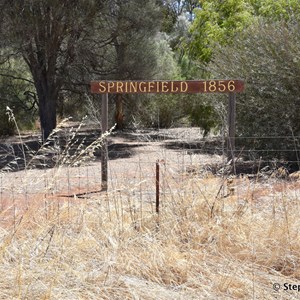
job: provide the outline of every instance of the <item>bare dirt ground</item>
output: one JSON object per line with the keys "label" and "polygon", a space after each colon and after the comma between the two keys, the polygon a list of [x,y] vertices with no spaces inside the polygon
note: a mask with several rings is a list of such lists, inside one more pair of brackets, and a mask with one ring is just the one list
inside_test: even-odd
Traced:
{"label": "bare dirt ground", "polygon": [[[166,130],[136,131],[113,133],[109,138],[109,179],[107,192],[101,192],[101,166],[97,150],[82,156],[70,149],[71,156],[76,158],[72,165],[53,145],[51,155],[43,154],[37,161],[37,166],[24,169],[21,156],[9,172],[2,169],[0,176],[0,271],[6,276],[0,276],[0,299],[189,299],[280,299],[297,299],[297,291],[274,291],[274,283],[299,283],[299,183],[261,173],[239,176],[233,176],[224,172],[228,166],[222,152],[222,143],[215,138],[203,139],[198,128],[176,128]],[[160,161],[160,215],[155,214],[155,171],[156,161]],[[75,143],[81,151],[89,147],[85,144]],[[41,168],[43,160],[45,165],[52,164],[51,168]],[[32,137],[27,137],[27,141],[32,141]]]}
{"label": "bare dirt ground", "polygon": [[[212,137],[203,139],[200,128],[173,128],[169,129],[125,131],[112,133],[109,137],[108,192],[113,193],[117,192],[123,195],[134,194],[141,199],[151,202],[155,200],[155,174],[156,162],[160,161],[160,186],[162,195],[168,189],[176,190],[185,179],[191,176],[197,176],[204,186],[208,184],[208,178],[220,187],[218,194],[213,197],[230,195],[234,196],[237,201],[250,198],[254,201],[269,200],[283,193],[298,197],[300,186],[299,182],[292,182],[275,178],[246,176],[232,179],[228,185],[227,180],[228,174],[221,172],[227,168],[223,145],[220,139]],[[32,168],[24,169],[22,162],[23,154],[19,152],[19,157],[13,159],[17,164],[10,163],[11,167],[18,166],[11,172],[2,171],[0,175],[0,205],[1,213],[0,222],[5,223],[13,218],[15,223],[16,218],[34,202],[47,206],[48,201],[54,201],[59,205],[65,202],[78,202],[88,198],[101,196],[101,163],[96,150],[93,157],[89,155],[77,166],[73,166],[56,163],[50,168]],[[34,148],[38,148],[34,143],[38,142],[37,135],[27,134],[22,139]],[[77,133],[75,140],[79,136],[99,135],[96,130],[86,128]],[[16,145],[21,149],[18,136],[2,141],[2,145]],[[216,172],[216,166],[218,166],[219,176],[214,176]],[[165,187],[166,178],[171,179]],[[50,161],[56,161],[52,155]],[[16,156],[16,150],[11,154]],[[83,149],[89,145],[83,145]]]}
{"label": "bare dirt ground", "polygon": [[[220,153],[219,144],[212,140],[208,142],[202,139],[200,128],[176,128],[166,130],[114,132],[108,137],[109,149],[109,155],[108,174],[109,178],[108,187],[109,192],[132,193],[138,193],[147,198],[153,198],[155,191],[155,174],[156,162],[159,160],[162,174],[168,173],[173,178],[174,182],[180,181],[191,168],[200,171],[200,167],[211,163],[221,163],[224,159]],[[17,215],[29,206],[29,203],[36,201],[40,203],[52,199],[58,202],[71,201],[86,198],[100,194],[101,188],[101,165],[97,151],[94,152],[95,156],[86,158],[76,166],[70,166],[58,163],[51,168],[31,167],[29,162],[33,158],[27,157],[28,168],[24,169],[23,156],[22,150],[18,154],[16,149],[23,150],[18,137],[2,140],[2,145],[10,146],[11,152],[6,149],[6,159],[2,156],[2,171],[0,175],[0,206],[2,213],[1,217],[4,222],[13,215]],[[21,138],[32,149],[38,150],[37,136],[33,134],[27,134]],[[50,164],[47,157],[44,165]],[[11,167],[11,171],[7,172],[7,166]],[[79,135],[85,135],[83,130],[75,138]],[[51,156],[52,161],[56,157]],[[89,131],[86,136],[90,135]]]}

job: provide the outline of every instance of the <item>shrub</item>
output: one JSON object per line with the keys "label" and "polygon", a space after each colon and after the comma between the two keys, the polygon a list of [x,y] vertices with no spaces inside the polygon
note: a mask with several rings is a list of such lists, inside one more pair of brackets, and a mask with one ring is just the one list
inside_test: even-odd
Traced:
{"label": "shrub", "polygon": [[246,82],[246,88],[245,93],[239,95],[237,105],[237,136],[256,137],[256,139],[242,139],[243,144],[254,150],[257,156],[273,157],[291,160],[297,160],[297,152],[293,151],[298,141],[292,136],[300,136],[300,24],[296,22],[278,22],[270,24],[264,21],[259,21],[236,37],[232,45],[217,49],[214,61],[210,64],[209,69],[215,76],[235,78],[243,78]]}

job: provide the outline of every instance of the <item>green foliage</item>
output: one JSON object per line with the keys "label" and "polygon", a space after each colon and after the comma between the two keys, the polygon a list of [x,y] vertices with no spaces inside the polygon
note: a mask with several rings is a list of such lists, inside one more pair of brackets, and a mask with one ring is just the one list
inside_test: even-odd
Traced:
{"label": "green foliage", "polygon": [[163,18],[162,19],[162,28],[161,26],[162,31],[166,33],[171,35],[173,33],[176,26],[180,18],[181,18],[187,15],[190,20],[193,18],[193,13],[194,9],[200,6],[199,0],[158,0],[158,3],[160,3]]}
{"label": "green foliage", "polygon": [[13,55],[25,61],[31,74],[37,97],[43,139],[47,138],[56,126],[57,107],[64,90],[71,90],[75,93],[81,92],[86,85],[86,81],[90,71],[97,72],[103,64],[99,60],[99,50],[107,45],[109,40],[100,22],[100,15],[104,14],[103,6],[106,1],[102,0],[89,1],[81,0],[76,2],[69,0],[63,2],[56,0],[37,0],[33,1],[2,1],[1,5],[3,16],[3,22],[0,29],[2,38],[0,46],[4,48],[6,44],[11,48]]}
{"label": "green foliage", "polygon": [[21,129],[26,129],[31,127],[36,117],[36,97],[33,83],[28,69],[24,62],[19,57],[10,57],[8,54],[12,49],[7,49],[2,51],[2,57],[7,57],[0,65],[0,136],[10,135],[14,134],[14,124],[8,121],[6,113],[6,106],[12,108],[15,116],[19,121],[19,125]]}
{"label": "green foliage", "polygon": [[193,105],[190,105],[188,108],[189,114],[189,118],[192,126],[197,126],[203,129],[203,133],[204,137],[213,129],[218,127],[219,123],[218,121],[219,119],[213,106],[204,103],[198,99],[195,100],[197,101],[193,101]]}
{"label": "green foliage", "polygon": [[[296,22],[288,23],[284,22],[270,23],[261,20],[236,37],[233,44],[226,47],[220,47],[216,53],[215,58],[210,65],[210,71],[216,76],[232,78],[243,78],[246,82],[246,92],[238,96],[237,113],[237,134],[241,136],[254,137],[266,137],[263,139],[243,139],[243,144],[254,142],[247,147],[253,147],[253,149],[272,150],[268,155],[296,160],[294,149],[297,142],[292,136],[300,136],[300,59],[300,25]],[[268,152],[256,153],[265,156]],[[285,152],[280,151],[276,152],[275,150],[289,150]]]}
{"label": "green foliage", "polygon": [[[145,126],[156,127],[168,127],[176,123],[183,115],[183,108],[181,104],[181,95],[172,95],[156,94],[154,95],[147,95],[145,96],[141,95],[137,97],[132,97],[126,110],[131,112],[133,116],[133,119],[139,122]],[[155,43],[155,48],[153,53],[156,58],[156,68],[151,69],[155,72],[152,78],[156,80],[173,80],[180,79],[180,69],[178,66],[174,53],[168,43],[168,36],[165,34],[160,34],[154,39]]]}
{"label": "green foliage", "polygon": [[141,113],[142,118],[141,120],[145,127],[149,127],[162,128],[166,128],[177,125],[179,121],[183,114],[182,106],[180,104],[181,99],[180,95],[168,95],[158,94],[149,96],[147,105],[145,106],[146,108],[142,114]]}
{"label": "green foliage", "polygon": [[191,34],[190,40],[188,47],[191,56],[205,63],[209,62],[213,56],[214,48],[218,45],[226,46],[232,42],[236,34],[240,32],[250,25],[254,23],[257,19],[262,17],[271,22],[282,20],[288,21],[300,18],[300,9],[299,0],[234,0],[221,1],[211,0],[200,0],[201,5],[201,9],[196,10],[195,20],[192,25],[190,30]]}
{"label": "green foliage", "polygon": [[156,36],[155,41],[155,52],[156,62],[157,66],[155,70],[154,77],[157,80],[165,80],[163,79],[175,80],[180,78],[180,70],[177,63],[175,55],[170,46],[168,42],[168,36],[164,34],[160,34]]}
{"label": "green foliage", "polygon": [[[204,66],[211,61],[208,72],[201,72],[203,78],[249,78],[249,76],[256,76],[255,83],[259,82],[262,87],[254,92],[255,86],[247,85],[247,90],[251,89],[251,98],[246,100],[239,112],[239,121],[243,123],[239,128],[241,134],[252,135],[263,130],[265,135],[268,131],[275,135],[286,134],[296,131],[297,118],[283,118],[279,120],[274,119],[276,107],[264,104],[262,109],[262,102],[267,99],[274,102],[282,101],[282,111],[286,105],[291,114],[296,112],[292,109],[295,103],[295,94],[289,95],[293,93],[295,83],[290,82],[292,77],[288,78],[287,74],[293,74],[297,77],[297,71],[298,43],[298,33],[293,37],[291,25],[286,26],[286,22],[291,24],[299,21],[300,9],[299,0],[281,0],[277,1],[267,0],[230,0],[226,1],[204,0],[201,2],[201,9],[196,10],[195,20],[190,29],[190,41],[187,45],[190,60],[196,60]],[[190,108],[190,117],[195,123],[204,122],[202,118],[206,115],[206,122],[210,123],[210,113],[213,117],[217,110],[212,111],[210,106],[200,105],[198,110],[193,111],[193,104]],[[269,90],[270,76],[277,80],[272,87],[285,84],[287,86]],[[261,141],[255,143],[265,149],[272,146],[265,140],[263,146]],[[256,123],[252,120],[259,116],[264,121]],[[182,59],[182,70],[186,70],[186,60]],[[245,106],[255,107],[251,111],[245,110]],[[271,27],[267,29],[265,23],[269,23]],[[262,25],[263,33],[259,29]],[[277,24],[278,20],[283,22]],[[197,118],[197,114],[202,117]],[[291,126],[291,122],[296,126]]]}
{"label": "green foliage", "polygon": [[[128,80],[141,80],[150,79],[154,77],[156,73],[161,71],[158,67],[157,38],[160,27],[161,15],[159,8],[155,0],[143,0],[139,1],[131,0],[114,0],[109,3],[110,8],[107,19],[109,26],[106,31],[111,38],[111,43],[102,50],[104,59],[109,62],[108,68],[110,71],[101,79]],[[121,96],[114,96],[116,129],[123,129],[125,124],[130,118],[131,111],[136,111],[136,102],[131,101],[131,95],[123,95]],[[164,64],[163,68],[168,66]]]}
{"label": "green foliage", "polygon": [[159,9],[154,0],[143,0],[139,1],[129,0],[115,0],[114,11],[109,17],[110,27],[108,29],[112,36],[112,46],[110,53],[106,53],[111,59],[112,64],[111,68],[116,70],[107,77],[117,79],[144,79],[144,77],[152,76],[156,69],[155,41],[154,41],[160,28],[160,20],[161,18]]}
{"label": "green foliage", "polygon": [[275,0],[277,1],[269,0],[252,0],[253,4],[256,9],[256,14],[260,16],[264,17],[270,20],[275,21],[283,20],[287,21],[291,19],[291,18],[298,17],[299,19],[300,13],[300,9],[299,0]]}
{"label": "green foliage", "polygon": [[230,0],[226,1],[204,0],[200,1],[201,5],[201,9],[196,10],[196,16],[191,28],[191,40],[189,47],[190,54],[194,57],[204,62],[209,62],[212,57],[214,47],[217,44],[225,45],[231,42],[236,33],[241,31],[252,22],[252,7],[244,0]]}

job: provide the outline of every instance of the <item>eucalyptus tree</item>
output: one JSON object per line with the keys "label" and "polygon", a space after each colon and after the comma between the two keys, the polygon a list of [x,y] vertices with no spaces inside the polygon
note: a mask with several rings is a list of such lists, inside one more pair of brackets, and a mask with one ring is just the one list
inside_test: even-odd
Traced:
{"label": "eucalyptus tree", "polygon": [[99,18],[106,0],[80,0],[76,1],[68,0],[63,1],[55,0],[22,0],[18,1],[2,0],[1,5],[3,20],[1,28],[1,47],[10,49],[8,57],[21,57],[26,63],[30,71],[36,92],[43,140],[47,138],[56,126],[56,118],[58,101],[60,94],[66,83],[67,78],[71,71],[82,72],[91,66],[85,65],[92,60],[93,54],[110,42],[111,38],[105,35],[100,35],[99,28]]}
{"label": "eucalyptus tree", "polygon": [[195,10],[195,19],[191,28],[191,36],[189,46],[189,51],[193,57],[205,63],[209,62],[212,57],[214,47],[218,44],[225,45],[231,42],[236,33],[241,31],[252,22],[253,9],[251,5],[248,1],[244,0],[220,1],[212,0],[205,1],[201,1],[201,9]]}
{"label": "eucalyptus tree", "polygon": [[200,7],[200,1],[198,0],[158,0],[162,8],[163,16],[164,14],[163,23],[163,30],[168,33],[172,32],[180,16],[187,15],[188,19],[192,21],[194,17],[194,12],[195,8]]}
{"label": "eucalyptus tree", "polygon": [[[110,59],[114,63],[113,72],[107,77],[121,80],[153,78],[157,69],[157,57],[155,49],[156,47],[156,38],[160,29],[161,15],[160,9],[155,0],[143,0],[139,1],[131,0],[112,0],[109,5],[110,9],[109,22],[111,35],[113,38],[111,46]],[[116,105],[115,118],[117,129],[122,129],[124,121],[124,95],[116,95]]]}

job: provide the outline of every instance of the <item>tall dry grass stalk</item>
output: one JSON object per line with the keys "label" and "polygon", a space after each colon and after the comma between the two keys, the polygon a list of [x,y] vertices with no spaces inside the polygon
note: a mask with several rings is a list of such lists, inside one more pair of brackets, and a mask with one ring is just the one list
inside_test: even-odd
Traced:
{"label": "tall dry grass stalk", "polygon": [[[283,291],[275,292],[272,288],[273,283],[283,283],[299,284],[300,277],[299,258],[300,243],[299,234],[298,199],[291,200],[285,194],[279,194],[270,202],[251,202],[251,199],[243,199],[243,203],[234,196],[223,199],[215,199],[220,183],[220,179],[214,178],[201,179],[191,176],[175,185],[172,178],[165,174],[165,178],[170,187],[165,196],[158,230],[156,217],[151,208],[151,202],[142,203],[143,213],[137,213],[141,207],[139,197],[128,191],[127,196],[114,191],[87,199],[69,207],[66,203],[52,209],[45,218],[45,208],[36,204],[29,207],[20,220],[13,228],[0,228],[0,272],[5,275],[0,277],[0,299],[180,299],[273,299],[278,296],[284,299],[296,299],[299,294],[295,291]],[[214,214],[211,213],[211,207],[214,202]]]}
{"label": "tall dry grass stalk", "polygon": [[[163,200],[158,221],[150,198],[144,196],[141,156],[138,163],[135,176],[140,181],[131,183],[131,178],[127,178],[121,183],[115,182],[109,192],[82,199],[74,195],[72,202],[60,200],[55,189],[61,174],[67,174],[66,182],[67,190],[71,190],[70,174],[71,167],[81,165],[97,147],[101,147],[103,136],[87,149],[81,146],[71,155],[67,152],[60,152],[55,167],[48,172],[28,171],[18,187],[1,176],[1,195],[10,188],[13,199],[25,191],[29,191],[32,187],[27,188],[36,172],[42,190],[38,199],[32,199],[31,193],[26,194],[27,210],[19,212],[14,210],[12,227],[8,222],[1,222],[0,230],[0,299],[276,299],[296,299],[300,294],[296,291],[273,290],[273,283],[299,284],[300,279],[299,198],[286,192],[274,192],[274,197],[268,200],[254,197],[254,183],[242,178],[242,190],[234,195],[222,195],[219,191],[225,180],[212,176],[201,179],[198,175],[176,174],[166,164],[162,173]],[[0,220],[5,219],[6,211],[1,209]],[[76,134],[69,141],[70,146]],[[49,147],[55,147],[50,142]]]}

